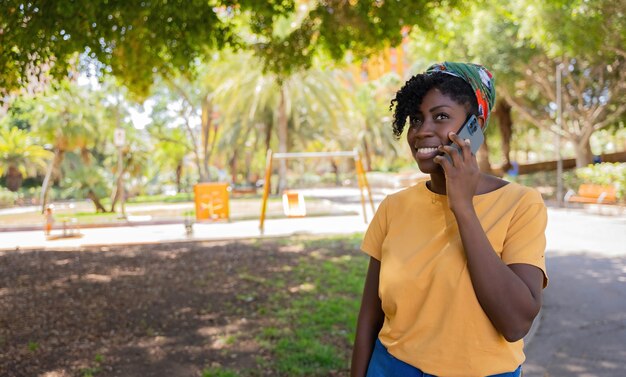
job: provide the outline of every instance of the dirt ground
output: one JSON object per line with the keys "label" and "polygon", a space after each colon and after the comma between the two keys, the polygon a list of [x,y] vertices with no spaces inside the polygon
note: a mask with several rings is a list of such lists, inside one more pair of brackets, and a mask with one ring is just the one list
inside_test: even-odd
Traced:
{"label": "dirt ground", "polygon": [[[261,360],[271,358],[267,348],[261,347],[254,334],[270,323],[272,316],[261,316],[258,309],[267,303],[269,293],[258,284],[258,279],[296,279],[289,275],[290,267],[296,264],[302,250],[293,250],[277,241],[259,243],[187,243],[49,251],[22,251],[0,252],[0,376],[200,376],[205,368],[232,367],[238,369],[255,368]],[[275,375],[272,370],[258,370],[253,374],[261,376]]]}

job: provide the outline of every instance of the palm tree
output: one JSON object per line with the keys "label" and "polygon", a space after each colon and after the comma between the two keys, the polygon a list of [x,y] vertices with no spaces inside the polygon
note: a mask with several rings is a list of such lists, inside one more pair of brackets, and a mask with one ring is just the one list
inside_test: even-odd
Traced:
{"label": "palm tree", "polygon": [[150,135],[155,141],[153,158],[158,168],[158,172],[161,174],[170,172],[174,172],[175,176],[175,181],[178,193],[182,192],[182,178],[185,166],[185,157],[191,152],[192,148],[189,144],[184,132],[179,128],[160,128],[154,127],[150,129]]}
{"label": "palm tree", "polygon": [[60,178],[60,168],[66,153],[77,150],[84,159],[90,159],[89,147],[94,145],[96,140],[105,132],[107,122],[98,120],[95,99],[87,97],[86,91],[64,82],[59,89],[50,95],[34,100],[35,105],[31,114],[31,123],[35,131],[45,143],[50,144],[54,154],[52,161],[49,165],[43,184],[41,196],[42,212],[44,212],[47,204],[48,193],[52,180]]}
{"label": "palm tree", "polygon": [[[339,82],[340,78],[334,71],[318,69],[297,72],[288,77],[280,77],[275,74],[263,71],[261,62],[250,53],[241,53],[229,58],[229,74],[220,73],[222,80],[213,93],[213,102],[220,112],[220,121],[230,130],[225,130],[220,139],[220,147],[228,146],[232,148],[233,157],[244,146],[254,140],[253,144],[264,136],[266,149],[270,147],[273,131],[277,130],[278,152],[287,152],[290,146],[298,143],[303,147],[315,140],[321,139],[330,140],[336,137],[342,129],[353,127],[354,122],[350,120],[350,100],[345,87]],[[286,162],[281,160],[279,166],[279,191],[286,186]],[[290,130],[298,137],[289,138]]]}
{"label": "palm tree", "polygon": [[214,122],[214,111],[210,95],[214,84],[214,80],[206,80],[204,71],[207,67],[198,67],[200,71],[196,80],[192,80],[182,75],[163,77],[159,85],[157,85],[153,97],[156,103],[152,111],[152,123],[149,127],[149,131],[153,137],[158,133],[157,140],[169,137],[164,134],[163,130],[167,128],[174,129],[180,129],[184,134],[186,140],[181,139],[174,143],[183,142],[197,170],[197,181],[202,182],[210,180],[210,168],[213,149],[219,129],[218,124]]}
{"label": "palm tree", "polygon": [[[149,148],[143,140],[138,135],[139,131],[131,127],[125,126],[126,136],[126,142],[121,151],[122,165],[122,171],[120,172],[119,154],[110,154],[106,160],[105,165],[109,166],[111,171],[118,177],[114,192],[112,195],[110,212],[115,212],[115,208],[118,202],[121,198],[120,188],[123,183],[123,178],[127,175],[132,178],[138,178],[142,177],[148,165],[149,157],[150,153]],[[125,209],[122,207],[122,214],[125,214]],[[116,156],[115,159],[111,157]]]}
{"label": "palm tree", "polygon": [[356,93],[353,99],[355,105],[357,118],[361,125],[358,135],[358,142],[362,147],[368,171],[373,168],[373,156],[381,156],[389,160],[388,152],[398,157],[398,143],[395,139],[391,130],[391,120],[389,108],[389,100],[393,97],[396,90],[401,84],[400,77],[394,73],[390,73],[379,78],[379,79],[359,84],[353,84],[356,88]]}
{"label": "palm tree", "polygon": [[91,200],[95,207],[96,212],[108,212],[101,202],[101,198],[106,197],[109,190],[106,169],[102,167],[85,164],[81,157],[73,153],[69,153],[66,159],[68,168],[64,172],[62,185],[65,191],[76,197],[85,197]]}
{"label": "palm tree", "polygon": [[21,187],[24,176],[35,176],[36,174],[45,170],[47,163],[52,157],[52,153],[46,150],[41,146],[35,144],[33,138],[26,131],[14,127],[10,128],[0,128],[0,176],[6,175],[6,185],[9,190],[15,192]]}

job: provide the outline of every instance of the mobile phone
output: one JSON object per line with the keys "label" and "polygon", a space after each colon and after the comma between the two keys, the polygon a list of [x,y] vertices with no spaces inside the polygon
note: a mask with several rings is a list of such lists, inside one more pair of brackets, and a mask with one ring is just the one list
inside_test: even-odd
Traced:
{"label": "mobile phone", "polygon": [[[484,141],[484,135],[481,128],[475,115],[471,114],[461,128],[456,133],[462,140],[469,139],[470,141],[470,145],[471,151],[474,156]],[[461,148],[455,143],[451,141],[448,145],[452,146],[461,154]],[[452,160],[449,155],[444,153],[444,155],[452,164]]]}

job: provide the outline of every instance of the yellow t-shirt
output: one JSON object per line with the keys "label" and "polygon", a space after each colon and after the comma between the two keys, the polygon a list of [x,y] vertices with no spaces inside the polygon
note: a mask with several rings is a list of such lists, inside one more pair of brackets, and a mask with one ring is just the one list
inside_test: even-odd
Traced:
{"label": "yellow t-shirt", "polygon": [[[409,188],[389,196],[381,203],[366,233],[361,247],[364,252],[381,261],[379,292],[385,317],[379,338],[392,355],[430,374],[443,377],[456,377],[482,376],[513,371],[525,360],[522,340],[510,343],[495,329],[478,302],[472,285],[456,220],[447,203],[447,197],[430,192],[423,181]],[[544,287],[547,283],[544,258],[547,211],[540,194],[534,190],[512,182],[492,192],[475,196],[472,201],[483,228],[494,250],[506,264],[522,263],[538,266],[544,273]]]}

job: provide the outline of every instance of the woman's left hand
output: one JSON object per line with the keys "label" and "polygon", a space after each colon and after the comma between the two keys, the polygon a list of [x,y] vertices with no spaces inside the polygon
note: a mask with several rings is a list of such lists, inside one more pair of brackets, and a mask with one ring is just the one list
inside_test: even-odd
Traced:
{"label": "woman's left hand", "polygon": [[476,156],[472,154],[470,146],[470,139],[464,140],[451,131],[448,135],[450,139],[462,149],[460,153],[453,147],[449,145],[441,146],[438,149],[450,156],[452,163],[444,156],[436,156],[434,161],[442,166],[446,179],[446,191],[448,198],[448,202],[450,209],[454,212],[457,210],[473,208],[472,199],[476,192],[480,178],[480,172],[477,161]]}

